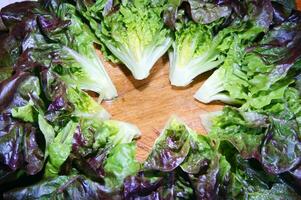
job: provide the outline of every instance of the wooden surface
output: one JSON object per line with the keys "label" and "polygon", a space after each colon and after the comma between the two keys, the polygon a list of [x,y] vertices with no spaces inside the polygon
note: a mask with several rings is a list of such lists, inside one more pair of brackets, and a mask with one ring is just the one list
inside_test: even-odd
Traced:
{"label": "wooden surface", "polygon": [[104,102],[103,105],[111,114],[113,119],[126,121],[134,124],[138,126],[142,133],[141,137],[137,142],[138,147],[137,154],[137,158],[141,161],[145,159],[155,140],[167,121],[172,115],[176,115],[187,123],[192,128],[204,134],[205,131],[200,122],[200,114],[213,111],[220,110],[223,105],[218,103],[207,105],[197,102],[193,97],[193,95],[205,79],[210,74],[207,73],[200,77],[189,87],[181,89],[172,87],[169,82],[168,75],[168,57],[163,57],[157,62],[152,71],[150,77],[144,80],[140,81],[135,80],[125,66],[119,65],[113,65],[110,63],[105,63],[106,68],[116,87],[119,95],[118,99],[108,102]]}
{"label": "wooden surface", "polygon": [[[201,133],[205,133],[204,127],[202,126],[199,115],[205,113],[220,110],[222,109],[222,104],[217,103],[213,103],[206,105],[194,100],[193,95],[211,73],[210,72],[200,76],[188,87],[180,89],[171,86],[168,79],[168,59],[166,55],[158,61],[152,71],[150,76],[146,80],[140,81],[135,80],[127,68],[122,65],[115,65],[111,63],[105,62],[105,66],[117,89],[119,96],[118,98],[110,102],[104,102],[103,105],[111,114],[113,119],[126,121],[134,124],[138,126],[142,133],[141,137],[137,142],[138,147],[137,154],[138,160],[143,161],[147,156],[155,140],[158,136],[160,131],[163,129],[165,124],[172,115],[176,115],[188,124],[192,128]],[[301,9],[301,0],[297,0],[298,9]]]}

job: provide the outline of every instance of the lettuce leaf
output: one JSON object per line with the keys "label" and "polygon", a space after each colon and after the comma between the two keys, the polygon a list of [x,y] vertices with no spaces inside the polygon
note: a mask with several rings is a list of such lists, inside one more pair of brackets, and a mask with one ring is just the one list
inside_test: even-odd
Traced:
{"label": "lettuce leaf", "polygon": [[148,77],[151,69],[159,58],[167,51],[171,44],[172,40],[169,30],[165,28],[160,16],[163,10],[162,7],[157,4],[153,4],[147,1],[131,1],[113,4],[117,9],[109,15],[104,16],[106,1],[96,1],[95,4],[88,6],[87,11],[83,11],[85,17],[86,16],[95,32],[98,37],[114,56],[116,56],[121,62],[125,64],[132,73],[135,79],[141,80]]}

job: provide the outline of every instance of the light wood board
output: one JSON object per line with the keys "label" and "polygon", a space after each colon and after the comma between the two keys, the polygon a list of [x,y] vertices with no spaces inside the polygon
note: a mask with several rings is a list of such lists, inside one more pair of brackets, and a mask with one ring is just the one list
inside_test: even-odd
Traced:
{"label": "light wood board", "polygon": [[301,10],[301,0],[296,0],[296,2],[298,10]]}
{"label": "light wood board", "polygon": [[141,161],[145,159],[155,140],[158,136],[164,125],[172,115],[175,115],[184,121],[192,128],[202,133],[206,133],[200,121],[200,114],[219,110],[223,107],[221,103],[214,103],[207,105],[200,103],[193,98],[193,95],[201,85],[205,78],[209,76],[209,73],[204,74],[195,80],[191,86],[184,88],[176,88],[170,85],[168,77],[168,58],[165,56],[158,61],[151,72],[151,74],[147,79],[140,81],[135,80],[125,66],[121,65],[113,65],[110,63],[105,63],[106,68],[116,87],[119,95],[115,100],[103,102],[103,106],[111,113],[113,119],[125,121],[132,123],[138,126],[142,133],[141,137],[137,142],[138,147],[137,154],[137,158]]}

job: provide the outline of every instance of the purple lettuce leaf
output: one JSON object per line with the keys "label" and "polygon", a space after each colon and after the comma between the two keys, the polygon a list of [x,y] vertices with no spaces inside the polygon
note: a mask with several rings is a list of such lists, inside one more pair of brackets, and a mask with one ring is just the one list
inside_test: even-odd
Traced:
{"label": "purple lettuce leaf", "polygon": [[279,80],[285,78],[291,69],[295,68],[299,70],[300,66],[299,62],[301,58],[301,49],[300,45],[301,39],[301,12],[297,11],[294,11],[288,16],[281,17],[281,23],[274,26],[263,38],[260,43],[249,48],[247,51],[255,53],[259,57],[263,60],[266,65],[274,65],[273,69],[269,75],[269,82],[274,83]]}
{"label": "purple lettuce leaf", "polygon": [[296,168],[282,174],[280,176],[285,182],[286,183],[294,189],[300,195],[301,195],[301,191],[300,193],[301,187],[301,167],[300,165],[296,167]]}
{"label": "purple lettuce leaf", "polygon": [[27,187],[21,188],[17,188],[4,193],[3,198],[6,199],[67,199],[75,199],[73,198],[82,199],[102,199],[106,200],[113,199],[111,200],[120,199],[120,195],[117,193],[108,192],[103,186],[96,182],[92,181],[84,176],[80,175],[73,175],[71,176],[60,176],[50,179],[46,179]]}
{"label": "purple lettuce leaf", "polygon": [[53,122],[57,121],[61,124],[68,122],[72,112],[74,109],[74,105],[70,103],[67,97],[66,92],[66,86],[64,82],[54,73],[47,69],[46,69],[40,72],[40,74],[41,86],[45,96],[49,102],[47,110],[45,114],[45,117],[48,121]]}
{"label": "purple lettuce leaf", "polygon": [[6,32],[0,32],[0,68],[4,67],[8,67],[12,68],[13,65],[19,55],[20,50],[19,45],[15,38],[10,35]]}
{"label": "purple lettuce leaf", "polygon": [[293,120],[289,121],[283,119],[271,118],[271,125],[266,134],[262,144],[261,151],[261,161],[263,165],[267,171],[273,174],[280,174],[290,170],[294,168],[300,164],[301,160],[301,144],[299,131],[297,123]]}
{"label": "purple lettuce leaf", "polygon": [[27,2],[18,2],[10,4],[7,6],[1,9],[1,13],[0,15],[4,24],[5,24],[8,29],[9,29],[10,26],[12,26],[17,23],[22,21],[30,15],[34,15],[37,8],[41,7],[40,6],[39,2],[25,1]]}
{"label": "purple lettuce leaf", "polygon": [[192,186],[193,187],[196,194],[197,199],[217,199],[225,194],[225,186],[228,184],[229,180],[229,171],[225,172],[228,174],[222,174],[222,166],[220,166],[220,157],[217,156],[217,157],[212,160],[211,160],[210,164],[207,169],[204,169],[200,171],[198,175],[193,174],[189,174],[190,181]]}
{"label": "purple lettuce leaf", "polygon": [[[1,173],[1,177],[0,179],[1,185],[7,181],[11,181],[8,179],[6,179],[7,174],[23,172],[28,175],[34,175],[38,173],[42,170],[44,163],[44,154],[42,148],[43,144],[41,139],[39,130],[34,127],[29,123],[25,123],[17,120],[13,120],[9,115],[2,114],[0,116],[1,124],[0,149],[0,164],[5,171],[5,175]],[[18,179],[18,176],[13,177]]]}
{"label": "purple lettuce leaf", "polygon": [[228,107],[224,107],[223,114],[214,119],[213,126],[211,132],[210,131],[211,137],[215,138],[219,141],[226,141],[230,143],[235,147],[242,157],[246,159],[255,158],[259,159],[260,155],[260,148],[261,142],[264,137],[265,131],[268,125],[267,117],[258,113],[253,112],[247,113],[241,112],[234,108]]}
{"label": "purple lettuce leaf", "polygon": [[205,1],[185,0],[181,0],[177,1],[172,1],[168,2],[165,10],[163,15],[163,19],[166,25],[174,30],[176,28],[176,24],[180,22],[184,22],[188,19],[192,19],[195,23],[208,24],[217,21],[223,18],[226,18],[225,22],[230,16],[232,12],[231,6],[227,4],[218,3],[210,1]]}
{"label": "purple lettuce leaf", "polygon": [[275,24],[279,24],[286,20],[291,14],[294,11],[291,9],[289,9],[278,2],[273,1],[272,3],[273,7],[273,23]]}
{"label": "purple lettuce leaf", "polygon": [[[28,67],[30,68],[33,64],[37,65],[37,62],[46,66],[44,62],[50,62],[48,57],[52,52],[48,49],[52,47],[45,45],[50,42],[57,42],[56,38],[47,37],[53,35],[56,37],[61,37],[59,33],[64,32],[64,29],[69,25],[69,21],[63,21],[42,7],[42,5],[38,2],[32,2],[28,1],[26,2],[20,2],[13,4],[11,4],[1,10],[0,15],[8,30],[5,32],[1,33],[1,48],[0,58],[3,60],[4,66],[8,66],[12,67],[13,64],[17,63],[16,70],[18,70],[18,57],[21,55],[21,59],[27,59],[30,65]],[[31,48],[30,52],[25,53],[25,56],[20,54],[27,51]],[[33,49],[38,49],[35,51],[31,50]],[[45,59],[41,59],[42,56]]]}
{"label": "purple lettuce leaf", "polygon": [[294,0],[272,0],[273,4],[275,2],[281,5],[282,5],[287,9],[291,9],[289,10],[296,9],[296,1]]}
{"label": "purple lettuce leaf", "polygon": [[181,124],[177,124],[171,121],[167,128],[163,131],[163,135],[158,138],[156,142],[152,151],[145,162],[144,165],[146,169],[150,169],[164,171],[168,172],[173,170],[179,166],[185,159],[189,152],[190,146],[189,135],[188,133],[189,131],[185,125]]}
{"label": "purple lettuce leaf", "polygon": [[[226,191],[226,187],[229,181],[230,165],[216,150],[212,141],[205,136],[200,136],[193,132],[184,124],[173,118],[156,142],[152,151],[144,164],[144,169],[135,176],[130,177],[124,181],[124,195],[130,199],[173,199],[177,198],[190,199],[215,199],[222,196]],[[188,143],[189,148],[182,149]]]}
{"label": "purple lettuce leaf", "polygon": [[156,171],[143,171],[139,172],[136,176],[131,176],[127,178],[124,182],[123,195],[124,199],[135,199],[139,200],[146,199],[152,200],[153,199],[196,199],[193,189],[191,187],[188,176],[180,169],[178,169],[171,172],[164,172],[164,173]]}
{"label": "purple lettuce leaf", "polygon": [[247,1],[230,1],[226,0],[210,1],[183,0],[182,0],[178,1],[174,1],[167,4],[167,8],[164,13],[163,19],[164,19],[166,25],[171,28],[175,28],[177,22],[184,22],[188,20],[182,20],[186,18],[192,19],[195,23],[208,24],[221,20],[222,22],[221,27],[226,27],[238,21],[249,21],[255,25],[261,27],[265,28],[267,30],[270,26],[272,22],[273,16],[273,10],[272,5],[270,0],[266,0],[262,1],[258,0],[254,1],[249,0]]}
{"label": "purple lettuce leaf", "polygon": [[30,77],[30,74],[25,72],[21,72],[15,74],[9,78],[1,82],[0,83],[0,111],[1,113],[9,107],[7,106],[14,105],[18,105],[22,104],[23,100],[19,98],[13,98],[16,96],[15,94],[17,91],[19,87],[23,82],[25,80]]}

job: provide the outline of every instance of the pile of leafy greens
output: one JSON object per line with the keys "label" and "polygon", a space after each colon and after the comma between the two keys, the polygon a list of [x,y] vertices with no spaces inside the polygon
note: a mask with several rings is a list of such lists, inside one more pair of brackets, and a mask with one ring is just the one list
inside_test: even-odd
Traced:
{"label": "pile of leafy greens", "polygon": [[[71,87],[64,83],[60,77],[42,65],[30,66],[23,63],[26,67],[31,67],[31,71],[18,71],[11,77],[1,82],[1,112],[0,119],[1,123],[0,152],[1,164],[0,183],[2,192],[18,187],[22,187],[4,194],[4,199],[25,199],[48,198],[58,196],[74,198],[74,195],[84,198],[86,196],[91,198],[103,189],[104,195],[115,191],[115,188],[121,185],[124,178],[134,173],[140,166],[135,159],[135,144],[132,140],[140,135],[140,131],[134,126],[124,122],[109,120],[109,114],[87,94],[79,89]],[[82,189],[88,183],[91,194]],[[72,193],[78,190],[78,194]],[[51,186],[52,190],[47,188]]]}
{"label": "pile of leafy greens", "polygon": [[4,39],[1,41],[4,43],[1,49],[3,59],[1,66],[11,67],[15,63],[21,54],[26,52],[31,62],[40,62],[46,67],[60,75],[66,84],[77,87],[81,89],[88,90],[98,93],[101,98],[111,99],[117,96],[116,90],[113,84],[105,70],[101,61],[97,55],[93,44],[98,42],[95,37],[86,25],[77,14],[76,8],[70,4],[63,3],[58,5],[54,4],[56,2],[50,2],[54,5],[48,5],[49,1],[44,3],[34,2],[27,2],[20,4],[12,4],[6,7],[1,10],[1,17],[5,26],[8,31],[2,34]]}
{"label": "pile of leafy greens", "polygon": [[[268,128],[264,124],[262,128],[252,127],[253,121],[244,121],[240,115],[236,111],[226,108],[225,113],[215,120],[213,128],[209,135],[200,135],[193,131],[183,123],[175,118],[172,118],[160,136],[156,141],[153,149],[143,166],[136,176],[131,176],[126,179],[124,185],[124,195],[126,199],[300,199],[298,195],[290,186],[296,186],[296,191],[298,191],[298,177],[296,171],[292,170],[300,163],[300,160],[288,158],[284,152],[280,155],[271,149],[271,142],[266,142],[267,138],[260,138],[266,143],[260,148],[251,144],[258,142],[254,136],[264,135],[265,129],[275,133],[280,133],[279,124],[276,124],[272,127]],[[262,159],[253,159],[248,153],[260,151]],[[231,118],[226,122],[224,118],[232,115],[236,114],[235,118]],[[247,144],[251,142],[247,148],[242,148],[238,145]],[[279,147],[284,147],[293,140],[283,144],[279,143]],[[295,178],[295,182],[291,182],[291,177]],[[272,162],[280,157],[279,162]],[[230,138],[236,139],[233,143]],[[236,133],[236,129],[242,131]],[[279,168],[282,171],[274,171]],[[234,133],[235,137],[229,135]],[[292,183],[296,183],[296,185],[290,185]],[[269,170],[265,170],[268,166]]]}
{"label": "pile of leafy greens", "polygon": [[176,1],[170,1],[169,6],[165,14],[165,20],[167,24],[175,29],[175,39],[173,43],[172,48],[169,53],[170,67],[170,73],[169,75],[171,84],[177,86],[186,86],[192,82],[195,77],[205,72],[218,67],[225,61],[231,46],[232,41],[237,38],[241,38],[239,43],[244,46],[252,42],[257,39],[258,35],[267,31],[273,16],[271,1],[263,1],[222,2],[208,1],[179,1],[175,4]]}
{"label": "pile of leafy greens", "polygon": [[261,109],[268,105],[273,101],[282,100],[287,88],[295,83],[295,78],[300,72],[300,65],[301,53],[300,49],[301,35],[301,12],[292,10],[288,13],[278,8],[279,4],[275,4],[272,24],[266,34],[258,41],[244,46],[241,41],[245,38],[238,36],[231,42],[227,56],[224,62],[205,82],[195,95],[195,97],[202,102],[207,103],[218,100],[228,103],[240,104],[247,108]]}
{"label": "pile of leafy greens", "polygon": [[[293,1],[247,0],[243,1],[183,0],[130,0],[126,1],[100,0],[40,0],[36,2],[15,3],[1,9],[0,13],[5,29],[0,31],[0,194],[3,199],[193,199],[301,199],[301,78],[300,74],[301,52],[301,13],[295,10]],[[171,85],[186,86],[202,73],[218,67],[194,96],[205,104],[217,100],[237,105],[237,107],[226,106],[220,114],[213,119],[207,135],[198,134],[176,117],[171,118],[158,138],[145,162],[140,164],[135,158],[136,152],[135,140],[141,133],[133,124],[110,119],[110,114],[85,91],[97,92],[100,99],[111,99],[117,96],[116,90],[94,48],[95,44],[99,45],[105,57],[113,61],[120,61],[128,67],[136,79],[146,78],[154,64],[165,52],[169,51]]]}

